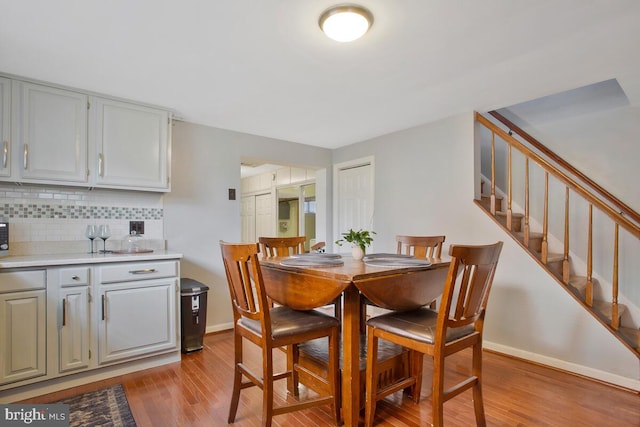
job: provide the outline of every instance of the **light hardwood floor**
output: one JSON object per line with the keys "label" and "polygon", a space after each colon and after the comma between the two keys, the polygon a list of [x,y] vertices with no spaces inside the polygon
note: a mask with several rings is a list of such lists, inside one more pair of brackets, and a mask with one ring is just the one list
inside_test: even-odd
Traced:
{"label": "light hardwood floor", "polygon": [[[639,394],[501,355],[484,351],[484,395],[487,424],[491,426],[640,426],[640,398]],[[28,400],[33,403],[47,403],[113,384],[122,383],[138,426],[227,426],[227,415],[232,383],[233,346],[230,331],[205,336],[205,350],[183,356],[180,362],[66,390]],[[376,426],[428,426],[432,417],[429,401],[431,360],[425,356],[425,373],[421,403],[417,405],[401,393],[397,393],[380,402],[376,414]],[[453,427],[466,427],[475,425],[470,391],[466,392],[445,404],[445,425]],[[274,417],[274,426],[330,426],[332,421],[328,408],[306,410]],[[260,426],[261,394],[257,388],[242,391],[235,427]],[[466,354],[454,357],[447,367],[447,378],[455,378],[456,372],[466,372],[470,357]],[[261,366],[259,353],[251,346],[246,349],[257,367]],[[278,399],[286,399],[285,383],[280,381],[275,388]],[[284,364],[284,356],[275,355],[281,369]]]}

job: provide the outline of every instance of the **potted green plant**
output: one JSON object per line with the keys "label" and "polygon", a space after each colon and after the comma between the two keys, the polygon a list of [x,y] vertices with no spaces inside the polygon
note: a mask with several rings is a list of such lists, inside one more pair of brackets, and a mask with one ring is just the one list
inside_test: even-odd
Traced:
{"label": "potted green plant", "polygon": [[361,229],[357,231],[351,229],[347,232],[342,234],[342,238],[335,242],[338,246],[342,246],[343,242],[347,242],[352,244],[352,254],[355,259],[362,259],[366,251],[366,247],[370,246],[373,241],[372,235],[377,233],[373,231],[363,230]]}

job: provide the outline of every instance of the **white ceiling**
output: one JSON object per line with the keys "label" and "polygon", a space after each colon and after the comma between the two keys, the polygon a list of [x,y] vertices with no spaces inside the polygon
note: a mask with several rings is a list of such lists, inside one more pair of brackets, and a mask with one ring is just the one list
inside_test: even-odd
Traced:
{"label": "white ceiling", "polygon": [[492,110],[613,78],[619,82],[631,105],[640,104],[640,0],[455,0],[364,0],[357,2],[371,10],[376,20],[370,32],[360,41],[342,45],[323,36],[316,21],[324,9],[340,1],[262,0],[54,0],[0,0],[0,72],[7,73],[167,107],[186,121],[322,147],[335,148],[463,112]]}

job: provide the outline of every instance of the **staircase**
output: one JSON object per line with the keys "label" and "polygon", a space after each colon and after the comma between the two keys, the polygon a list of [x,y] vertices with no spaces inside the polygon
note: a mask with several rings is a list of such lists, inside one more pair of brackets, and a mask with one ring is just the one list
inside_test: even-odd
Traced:
{"label": "staircase", "polygon": [[[622,325],[622,319],[628,307],[618,302],[619,256],[619,229],[623,228],[640,242],[640,216],[551,152],[519,128],[495,112],[489,113],[500,123],[496,123],[477,113],[476,122],[491,133],[491,177],[481,179],[481,198],[474,202],[501,227],[586,310],[640,359],[640,328]],[[593,213],[594,207],[613,221],[613,260],[611,284],[603,287],[594,276],[592,269],[593,261]],[[584,198],[588,206],[588,227],[583,231],[588,237],[588,244],[584,275],[574,272],[570,253],[570,200],[577,196]],[[565,186],[564,205],[564,218],[549,218],[549,176]],[[549,232],[549,224],[553,219],[563,223],[564,236],[560,239],[563,250],[557,253],[550,252],[550,240],[555,238]],[[544,194],[532,194],[530,182],[530,164],[544,170]],[[520,209],[513,201],[514,177],[519,171],[524,174],[524,189],[517,189],[523,194],[524,206]],[[529,204],[532,197],[544,200],[543,218],[535,221],[531,214]],[[501,190],[496,183],[496,170],[501,166],[506,173],[506,188]],[[504,165],[496,164],[496,144],[507,144],[498,148],[506,152]],[[514,151],[524,157],[525,167],[520,170],[513,164]],[[575,176],[570,176],[566,171],[575,172]],[[533,230],[538,223],[540,230]],[[525,143],[534,144],[533,149]],[[587,185],[577,181],[586,181]]]}

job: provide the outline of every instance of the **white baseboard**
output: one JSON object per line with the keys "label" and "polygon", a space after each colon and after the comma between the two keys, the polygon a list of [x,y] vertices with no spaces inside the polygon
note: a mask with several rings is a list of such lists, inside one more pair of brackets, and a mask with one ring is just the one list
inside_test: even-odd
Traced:
{"label": "white baseboard", "polygon": [[591,378],[635,391],[640,391],[640,380],[625,377],[561,360],[526,351],[519,349],[487,341],[483,341],[483,347],[487,349],[554,368]]}
{"label": "white baseboard", "polygon": [[233,328],[233,322],[228,322],[230,323],[225,323],[213,325],[208,325],[206,328],[205,332],[206,334],[216,332],[227,330],[232,330]]}

